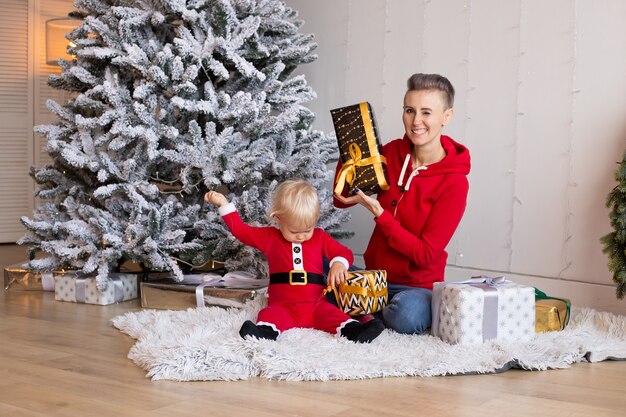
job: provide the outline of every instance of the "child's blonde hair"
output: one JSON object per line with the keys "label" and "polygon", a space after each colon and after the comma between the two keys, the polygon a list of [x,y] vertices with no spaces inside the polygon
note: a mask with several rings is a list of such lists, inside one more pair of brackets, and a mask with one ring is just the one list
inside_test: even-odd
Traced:
{"label": "child's blonde hair", "polygon": [[271,219],[279,216],[287,219],[292,222],[302,225],[309,226],[314,226],[318,221],[320,214],[320,207],[319,198],[316,190],[306,181],[299,179],[295,179],[282,182],[274,192],[272,204],[268,215]]}

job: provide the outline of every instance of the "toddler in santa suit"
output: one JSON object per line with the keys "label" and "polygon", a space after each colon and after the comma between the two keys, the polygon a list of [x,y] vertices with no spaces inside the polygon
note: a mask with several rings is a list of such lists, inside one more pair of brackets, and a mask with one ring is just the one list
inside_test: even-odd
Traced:
{"label": "toddler in santa suit", "polygon": [[256,324],[248,320],[241,326],[240,335],[275,340],[281,332],[296,327],[317,329],[342,336],[355,342],[369,343],[385,329],[382,321],[377,319],[362,323],[354,319],[326,300],[324,295],[323,258],[331,259],[327,280],[328,286],[334,288],[346,279],[349,266],[353,259],[352,252],[321,229],[315,227],[320,215],[320,205],[316,190],[304,180],[289,180],[280,184],[275,191],[269,215],[279,227],[253,227],[243,222],[233,203],[229,203],[225,196],[215,191],[206,192],[204,198],[207,202],[217,205],[219,212],[232,234],[243,243],[258,249],[264,254],[268,261],[270,277],[268,292],[268,306],[259,312]]}

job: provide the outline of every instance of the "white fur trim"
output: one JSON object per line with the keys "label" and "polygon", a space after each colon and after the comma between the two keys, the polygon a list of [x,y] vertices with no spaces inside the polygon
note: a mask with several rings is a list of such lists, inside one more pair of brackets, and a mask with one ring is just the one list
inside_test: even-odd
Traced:
{"label": "white fur trim", "polygon": [[275,324],[267,322],[266,322],[261,321],[256,323],[257,326],[262,325],[268,326],[270,327],[280,335],[281,331],[280,330],[276,328]]}
{"label": "white fur trim", "polygon": [[336,335],[339,336],[341,336],[341,331],[348,323],[353,322],[358,322],[357,320],[353,319],[349,319],[342,323],[341,323],[339,327],[337,327],[336,331]]}
{"label": "white fur trim", "polygon": [[342,263],[345,267],[347,269],[349,269],[349,262],[345,258],[338,256],[330,260],[329,264],[329,268],[333,263],[338,262]]}
{"label": "white fur trim", "polygon": [[218,207],[218,211],[221,217],[237,211],[235,206],[234,203],[231,202],[221,207]]}

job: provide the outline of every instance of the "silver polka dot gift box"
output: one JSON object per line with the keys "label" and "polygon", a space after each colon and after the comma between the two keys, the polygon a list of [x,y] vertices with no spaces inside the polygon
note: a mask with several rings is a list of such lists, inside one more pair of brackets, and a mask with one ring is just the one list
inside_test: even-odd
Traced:
{"label": "silver polka dot gift box", "polygon": [[137,274],[122,273],[110,273],[106,288],[102,291],[97,289],[95,276],[81,276],[75,273],[71,272],[66,274],[55,275],[55,300],[82,303],[104,305],[113,304],[119,302],[138,298],[138,278]]}
{"label": "silver polka dot gift box", "polygon": [[451,344],[479,344],[492,339],[511,341],[526,341],[535,336],[535,292],[533,287],[518,284],[504,278],[475,277],[469,280],[460,282],[436,282],[433,288],[432,311],[432,334]]}

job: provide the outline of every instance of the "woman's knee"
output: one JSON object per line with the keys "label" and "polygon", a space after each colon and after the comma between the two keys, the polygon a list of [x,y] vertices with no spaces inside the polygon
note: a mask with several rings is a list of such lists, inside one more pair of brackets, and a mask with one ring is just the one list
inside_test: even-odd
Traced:
{"label": "woman's knee", "polygon": [[431,299],[431,295],[430,291],[424,290],[407,290],[399,293],[394,296],[387,307],[383,311],[383,318],[386,326],[400,333],[409,334],[420,334],[427,330],[431,324],[431,311],[430,307]]}

